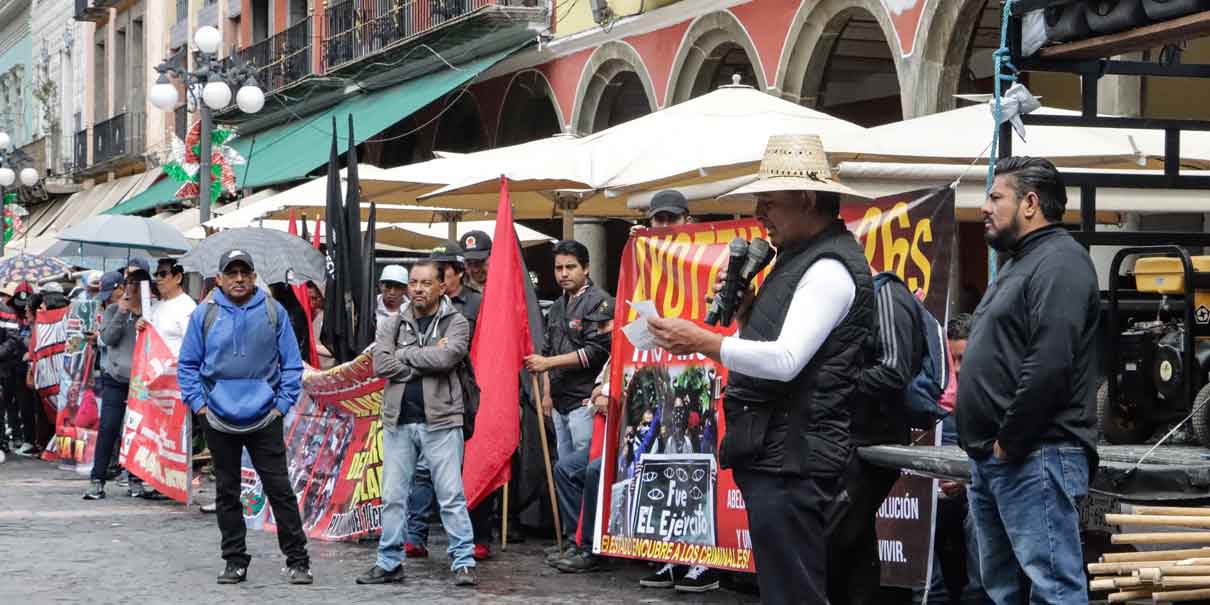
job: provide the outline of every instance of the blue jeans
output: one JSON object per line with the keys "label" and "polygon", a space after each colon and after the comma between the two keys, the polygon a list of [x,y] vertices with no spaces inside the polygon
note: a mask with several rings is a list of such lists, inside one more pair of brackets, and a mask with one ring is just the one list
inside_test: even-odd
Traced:
{"label": "blue jeans", "polygon": [[474,566],[472,529],[464,495],[461,475],[464,442],[461,428],[430,430],[422,422],[390,428],[385,426],[382,432],[383,465],[382,484],[382,528],[376,565],[386,570],[393,570],[404,562],[403,545],[406,533],[407,507],[413,476],[421,455],[429,463],[444,528],[449,538],[448,553],[453,562],[451,569]]}
{"label": "blue jeans", "polygon": [[560,459],[568,457],[577,452],[590,446],[593,432],[593,406],[580,406],[564,414],[555,409],[552,413],[557,441],[557,452]]}
{"label": "blue jeans", "polygon": [[1043,444],[1023,460],[1002,462],[992,456],[972,462],[972,482],[969,489],[970,508],[977,534],[983,585],[990,598],[999,605],[1015,605],[1023,601],[1017,571],[1022,570],[1031,583],[1030,604],[1087,604],[1087,580],[1084,573],[1078,501],[1087,495],[1089,476],[1085,449],[1073,443]]}
{"label": "blue jeans", "polygon": [[424,547],[427,543],[430,522],[434,506],[435,496],[432,479],[423,451],[417,462],[411,484],[411,490],[408,500],[407,535],[407,543]]}
{"label": "blue jeans", "polygon": [[[959,595],[958,601],[964,605],[984,605],[990,602],[983,588],[979,565],[979,551],[973,517],[969,512],[964,516],[963,525],[965,544],[966,566],[967,576],[966,583]],[[927,593],[928,603],[947,603],[951,601],[941,564],[940,552],[935,547],[930,584]],[[913,589],[913,604],[923,603],[926,589]]]}
{"label": "blue jeans", "polygon": [[563,536],[564,540],[570,544],[574,544],[584,496],[585,480],[585,475],[588,464],[589,449],[585,448],[565,457],[560,457],[554,468],[553,473],[558,499],[558,507],[560,512]]}

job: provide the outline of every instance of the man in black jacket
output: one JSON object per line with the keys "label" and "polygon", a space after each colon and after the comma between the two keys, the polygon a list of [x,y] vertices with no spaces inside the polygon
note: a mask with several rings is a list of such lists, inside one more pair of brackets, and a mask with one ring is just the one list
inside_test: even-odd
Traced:
{"label": "man in black jacket", "polygon": [[978,537],[981,573],[988,595],[999,605],[1026,601],[1018,586],[1018,569],[1023,570],[1031,582],[1030,602],[1056,604],[1088,602],[1080,541],[1078,501],[1087,494],[1090,471],[1096,464],[1093,400],[1096,387],[1095,349],[1100,295],[1090,255],[1059,225],[1066,207],[1065,185],[1053,164],[1043,159],[1012,157],[997,162],[995,182],[982,209],[987,240],[1006,260],[976,309],[964,359],[956,409],[960,443],[972,460],[970,505]]}
{"label": "man in black jacket", "polygon": [[849,414],[855,400],[857,378],[864,364],[864,344],[874,325],[875,304],[870,270],[861,247],[839,217],[841,196],[861,196],[833,179],[818,135],[779,135],[770,138],[757,181],[728,195],[756,195],[756,213],[777,250],[776,262],[753,301],[739,307],[740,329],[738,336],[726,338],[687,319],[648,319],[658,345],[677,355],[699,353],[723,364],[730,372],[724,400],[725,432],[720,450],[720,466],[732,469],[745,504],[762,603],[826,603],[826,528],[832,520],[837,489],[853,455]]}
{"label": "man in black jacket", "polygon": [[613,298],[593,284],[589,276],[589,252],[583,244],[573,240],[558,242],[554,249],[556,279],[564,293],[552,306],[548,317],[545,343],[541,355],[530,355],[524,360],[528,371],[543,374],[544,381],[542,406],[546,414],[552,414],[556,431],[558,457],[562,459],[590,446],[593,428],[593,410],[589,399],[601,370],[609,358],[611,350],[611,332],[614,304]]}
{"label": "man in black jacket", "polygon": [[[912,293],[899,279],[889,279],[877,291],[875,328],[866,344],[867,366],[863,368],[857,379],[851,423],[853,444],[858,447],[881,444],[907,444],[910,440],[910,430],[907,418],[906,390],[920,370],[926,346]],[[899,478],[899,470],[882,468],[865,463],[854,457],[844,480],[849,499],[848,508],[829,536],[828,555],[828,596],[832,605],[879,603],[880,565],[875,519],[876,512]]]}

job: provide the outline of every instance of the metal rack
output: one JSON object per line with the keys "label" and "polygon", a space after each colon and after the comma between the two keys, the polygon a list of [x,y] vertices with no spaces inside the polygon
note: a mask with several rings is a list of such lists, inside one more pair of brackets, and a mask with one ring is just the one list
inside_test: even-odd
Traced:
{"label": "metal rack", "polygon": [[[1181,174],[1181,131],[1210,131],[1210,120],[1135,118],[1098,116],[1098,80],[1105,75],[1119,75],[1185,78],[1210,78],[1210,65],[1192,65],[1110,59],[1114,55],[1162,46],[1210,34],[1210,10],[1114,34],[1045,47],[1032,57],[1022,57],[1022,17],[1032,10],[1068,3],[1075,0],[1018,0],[1012,6],[1008,35],[1011,62],[1022,72],[1033,71],[1075,74],[1081,78],[1081,115],[1022,115],[1025,125],[1160,130],[1164,131],[1165,153],[1162,174],[1136,174],[1120,171],[1063,172],[1065,183],[1080,188],[1081,210],[1080,230],[1072,233],[1085,246],[1138,246],[1156,244],[1184,246],[1210,246],[1210,233],[1162,232],[1099,232],[1095,230],[1097,187],[1129,188],[1210,189],[1210,176]],[[1007,122],[1001,126],[999,157],[1012,156],[1012,126]],[[998,80],[998,87],[1007,88],[1008,81]]]}

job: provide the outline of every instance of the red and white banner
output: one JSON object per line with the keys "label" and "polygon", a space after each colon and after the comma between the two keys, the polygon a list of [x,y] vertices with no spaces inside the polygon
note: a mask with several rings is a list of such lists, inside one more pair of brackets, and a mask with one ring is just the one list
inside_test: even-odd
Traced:
{"label": "red and white banner", "polygon": [[130,387],[119,461],[126,469],[166,496],[188,504],[190,500],[191,470],[190,410],[182,402],[177,377],[177,358],[149,324],[138,335],[133,356]]}

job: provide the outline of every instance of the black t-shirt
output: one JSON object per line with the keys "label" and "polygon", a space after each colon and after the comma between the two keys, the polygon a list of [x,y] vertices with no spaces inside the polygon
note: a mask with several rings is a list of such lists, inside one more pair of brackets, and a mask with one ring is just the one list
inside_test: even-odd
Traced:
{"label": "black t-shirt", "polygon": [[[399,421],[400,425],[419,423],[424,425],[426,421],[422,377],[417,376],[412,380],[406,383],[405,394]],[[430,316],[417,318],[417,322],[421,335],[427,335],[432,323],[436,318],[436,313]]]}

